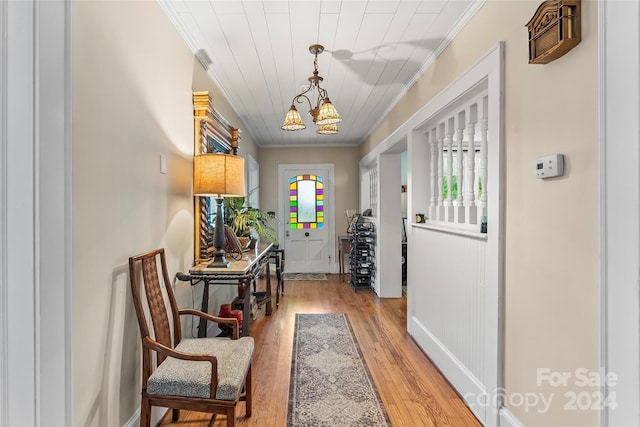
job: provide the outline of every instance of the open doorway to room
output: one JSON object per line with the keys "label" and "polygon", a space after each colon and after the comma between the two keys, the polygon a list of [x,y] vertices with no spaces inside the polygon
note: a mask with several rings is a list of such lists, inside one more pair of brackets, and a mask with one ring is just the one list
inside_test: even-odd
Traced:
{"label": "open doorway to room", "polygon": [[[403,231],[402,210],[402,153],[407,150],[407,142],[406,138],[374,155],[365,157],[360,163],[361,170],[367,170],[367,175],[360,178],[366,180],[366,176],[374,176],[372,187],[371,205],[376,224],[376,261],[375,290],[380,298],[402,298],[402,273],[403,269],[402,252]],[[367,198],[362,196],[368,185],[361,185],[361,208],[366,206]]]}

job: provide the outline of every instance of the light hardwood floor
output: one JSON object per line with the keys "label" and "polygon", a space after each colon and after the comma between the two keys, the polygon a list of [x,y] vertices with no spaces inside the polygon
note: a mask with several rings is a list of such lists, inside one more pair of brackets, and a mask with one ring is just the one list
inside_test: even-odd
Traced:
{"label": "light hardwood floor", "polygon": [[[371,291],[359,291],[355,293],[346,280],[337,275],[327,275],[327,281],[285,281],[285,294],[271,316],[261,316],[252,324],[251,333],[256,342],[253,366],[253,415],[249,418],[244,418],[244,403],[238,406],[237,427],[257,427],[286,426],[294,321],[296,313],[347,313],[350,322],[359,345],[393,426],[417,427],[422,426],[477,426],[481,425],[445,379],[406,332],[406,298],[390,299],[379,299]],[[210,414],[182,411],[178,423],[171,423],[170,413],[164,418],[160,426],[210,426],[221,427],[226,426],[226,417],[220,415],[213,421]]]}

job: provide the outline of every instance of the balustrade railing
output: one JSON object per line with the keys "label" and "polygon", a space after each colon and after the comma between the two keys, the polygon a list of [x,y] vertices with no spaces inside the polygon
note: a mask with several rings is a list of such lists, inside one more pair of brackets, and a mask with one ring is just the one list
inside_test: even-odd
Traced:
{"label": "balustrade railing", "polygon": [[488,95],[483,95],[454,109],[451,113],[444,115],[429,126],[427,140],[430,145],[430,182],[428,186],[430,194],[429,220],[462,225],[478,225],[478,231],[482,221],[486,221],[488,200],[487,183],[489,178],[487,153],[489,124],[488,109]]}

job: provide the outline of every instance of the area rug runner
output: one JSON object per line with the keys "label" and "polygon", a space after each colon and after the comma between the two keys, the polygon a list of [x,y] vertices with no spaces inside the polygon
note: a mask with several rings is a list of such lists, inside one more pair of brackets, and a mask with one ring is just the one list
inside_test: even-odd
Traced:
{"label": "area rug runner", "polygon": [[327,280],[326,274],[321,273],[283,273],[283,279],[286,280],[300,281],[307,280]]}
{"label": "area rug runner", "polygon": [[316,427],[391,426],[388,416],[382,403],[352,332],[346,314],[296,314],[294,336],[287,427],[312,426]]}

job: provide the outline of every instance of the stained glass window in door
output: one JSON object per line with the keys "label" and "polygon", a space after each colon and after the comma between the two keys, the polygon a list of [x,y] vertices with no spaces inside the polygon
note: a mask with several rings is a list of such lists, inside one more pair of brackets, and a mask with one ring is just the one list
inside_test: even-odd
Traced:
{"label": "stained glass window in door", "polygon": [[323,177],[309,174],[310,175],[296,175],[290,179],[290,201],[289,205],[290,213],[290,229],[315,228],[322,228],[324,224],[324,192]]}

